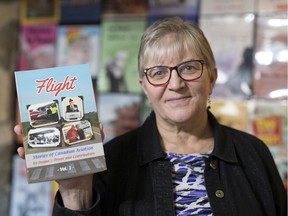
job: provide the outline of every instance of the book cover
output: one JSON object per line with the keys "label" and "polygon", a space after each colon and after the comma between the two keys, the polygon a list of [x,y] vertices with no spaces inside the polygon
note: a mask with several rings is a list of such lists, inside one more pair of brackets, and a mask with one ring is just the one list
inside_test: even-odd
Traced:
{"label": "book cover", "polygon": [[122,18],[118,18],[105,18],[102,22],[102,50],[100,59],[100,67],[98,79],[99,92],[114,92],[139,93],[141,90],[138,80],[139,80],[137,61],[138,50],[140,45],[140,39],[146,27],[146,17]]}
{"label": "book cover", "polygon": [[258,0],[257,3],[257,13],[260,14],[265,14],[279,12],[283,12],[287,13],[288,5],[288,4],[287,0]]}
{"label": "book cover", "polygon": [[199,4],[198,0],[174,1],[176,0],[161,1],[153,0],[149,0],[148,17],[148,21],[149,25],[158,20],[159,19],[171,16],[178,16],[185,20],[189,20],[194,22],[197,23],[198,21],[198,10]]}
{"label": "book cover", "polygon": [[22,25],[27,25],[42,24],[53,23],[55,24],[59,22],[60,16],[60,0],[39,1],[35,0],[21,0],[20,3],[20,20]]}
{"label": "book cover", "polygon": [[56,60],[56,66],[68,66],[73,65],[84,64],[89,63],[92,78],[97,78],[99,67],[98,69],[100,58],[100,25],[63,25],[58,27],[57,33]]}
{"label": "book cover", "polygon": [[60,9],[61,7],[60,22],[62,24],[99,24],[100,22],[102,9],[100,0],[72,0],[74,1],[68,0],[61,0],[61,4]]}
{"label": "book cover", "polygon": [[233,128],[244,131],[247,131],[248,127],[248,118],[246,101],[238,100],[215,99],[214,99],[211,99],[211,108],[210,110],[215,116],[220,123]]}
{"label": "book cover", "polygon": [[229,15],[224,15],[202,16],[199,20],[199,24],[210,44],[216,61],[216,66],[218,70],[218,77],[213,92],[213,96],[222,98],[247,99],[252,95],[253,71],[253,57],[254,47],[253,43],[254,33],[254,15],[249,14],[239,15],[227,14]]}
{"label": "book cover", "polygon": [[264,142],[269,148],[273,156],[278,169],[283,180],[287,187],[287,155],[288,135],[287,131],[288,123],[287,125],[288,119],[287,112],[288,108],[287,105],[287,101],[283,100],[272,100],[254,99],[247,102],[249,124],[248,131],[256,136]]}
{"label": "book cover", "polygon": [[87,63],[82,65],[68,66],[22,71],[16,71],[15,76],[23,138],[23,143],[25,150],[29,183],[69,178],[102,171],[106,169],[105,159],[103,150],[103,146],[98,117],[89,66]]}
{"label": "book cover", "polygon": [[201,4],[200,9],[200,13],[201,15],[214,14],[236,14],[256,12],[255,11],[256,0],[232,0],[234,1],[228,0],[216,0],[218,1],[212,0],[207,0],[203,1],[199,1]]}
{"label": "book cover", "polygon": [[275,99],[287,98],[288,94],[287,77],[288,60],[287,49],[287,36],[288,38],[287,29],[287,13],[277,13],[277,14],[266,16],[258,16],[257,21],[256,35],[255,42],[255,57],[253,75],[253,88],[254,96],[258,98]]}
{"label": "book cover", "polygon": [[43,182],[36,184],[28,184],[26,174],[26,166],[25,161],[18,156],[19,155],[14,155],[13,160],[13,167],[11,191],[10,216],[22,216],[26,215],[41,216],[51,216],[53,204],[52,201],[52,182]]}
{"label": "book cover", "polygon": [[102,9],[103,13],[102,14],[104,17],[115,16],[115,15],[119,16],[125,16],[146,15],[147,13],[148,0],[106,0],[101,2],[102,4]]}
{"label": "book cover", "polygon": [[117,136],[136,128],[136,127],[140,126],[141,122],[140,118],[141,94],[123,93],[100,93],[98,97],[99,97],[99,116],[101,116],[101,121],[104,125],[105,135],[104,143]]}
{"label": "book cover", "polygon": [[27,26],[25,25],[20,27],[19,51],[18,70],[30,70],[35,69],[55,67],[56,44],[57,34],[57,25],[53,24],[45,24],[41,25],[35,25]]}

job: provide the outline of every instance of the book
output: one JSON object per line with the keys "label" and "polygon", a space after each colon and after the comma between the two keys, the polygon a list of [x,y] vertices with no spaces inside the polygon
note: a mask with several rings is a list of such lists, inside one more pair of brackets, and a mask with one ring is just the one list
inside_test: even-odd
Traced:
{"label": "book", "polygon": [[262,15],[272,13],[283,12],[287,14],[288,4],[287,0],[258,0],[257,3],[257,13]]}
{"label": "book", "polygon": [[231,99],[232,100],[222,99],[214,99],[212,98],[210,111],[212,112],[218,121],[222,124],[239,130],[246,131],[247,131],[248,127],[248,118],[246,101],[239,100],[235,100]]}
{"label": "book", "polygon": [[287,104],[287,100],[252,99],[252,100],[247,101],[248,117],[248,132],[255,135],[260,139],[267,145],[271,152],[274,158],[276,165],[284,183],[286,182],[287,187],[287,143],[288,135],[287,131],[288,123],[287,109],[288,110]]}
{"label": "book", "polygon": [[91,78],[90,69],[88,64],[81,64],[81,65],[57,67],[32,70],[20,71],[15,72],[16,85],[22,130],[26,162],[28,173],[28,182],[31,183],[69,178],[102,171],[106,169],[105,158],[98,116]]}
{"label": "book", "polygon": [[207,0],[203,1],[200,1],[201,5],[200,9],[200,13],[201,15],[216,14],[235,14],[250,13],[254,13],[255,11],[256,0],[232,0],[234,1],[226,0],[216,0],[218,1],[212,0]]}
{"label": "book", "polygon": [[101,2],[102,4],[102,16],[106,17],[115,16],[138,16],[138,15],[142,16],[147,14],[147,12],[148,0],[106,0]]}
{"label": "book", "polygon": [[105,134],[104,145],[108,141],[115,137],[127,132],[140,126],[141,125],[140,116],[140,112],[141,100],[142,98],[140,94],[132,93],[99,93],[99,116],[101,116],[101,121],[104,125],[105,130]]}
{"label": "book", "polygon": [[60,17],[60,23],[63,24],[99,24],[100,22],[102,9],[100,0],[72,0],[74,1],[68,0],[61,0],[60,4],[61,4],[60,8],[61,12]]}
{"label": "book", "polygon": [[36,184],[28,184],[26,177],[26,167],[25,161],[17,155],[13,156],[12,182],[11,193],[10,212],[10,216],[32,215],[39,216],[50,216],[52,212],[53,203],[52,194],[52,182],[43,182]]}
{"label": "book", "polygon": [[56,54],[57,52],[56,65],[59,66],[65,66],[89,63],[92,78],[97,78],[99,61],[100,61],[100,25],[63,25],[58,27],[57,34],[57,39]]}
{"label": "book", "polygon": [[137,17],[131,18],[116,17],[112,18],[106,18],[102,20],[101,28],[102,36],[101,35],[102,43],[98,81],[99,92],[104,92],[137,93],[141,93],[141,87],[138,82],[139,78],[137,63],[137,57],[140,44],[140,39],[146,27],[146,17]]}
{"label": "book", "polygon": [[23,25],[20,27],[19,52],[18,66],[18,70],[26,70],[55,67],[55,63],[57,32],[57,25],[53,24],[39,24],[35,25],[30,25],[32,26]]}
{"label": "book", "polygon": [[218,75],[216,83],[213,92],[213,97],[225,98],[246,99],[252,96],[253,70],[253,56],[254,46],[253,42],[254,30],[254,24],[255,20],[253,15],[240,15],[228,14],[226,15],[220,15],[202,16],[199,20],[199,24],[209,42],[215,58]]}
{"label": "book", "polygon": [[151,0],[149,1],[148,14],[148,23],[149,25],[158,20],[167,17],[177,16],[180,17],[185,20],[189,20],[194,22],[197,23],[198,21],[198,13],[199,1],[195,0],[177,1],[173,0],[163,1],[159,1]]}
{"label": "book", "polygon": [[22,25],[26,25],[43,24],[52,23],[56,24],[59,22],[60,18],[60,0],[39,1],[31,0],[21,0],[20,3],[20,21]]}
{"label": "book", "polygon": [[255,58],[253,72],[253,93],[256,98],[277,99],[283,99],[287,98],[288,93],[287,80],[287,69],[288,65],[287,60],[288,60],[287,53],[287,13],[282,13],[278,13],[273,15],[265,16],[258,16],[256,26],[257,26],[255,36]]}

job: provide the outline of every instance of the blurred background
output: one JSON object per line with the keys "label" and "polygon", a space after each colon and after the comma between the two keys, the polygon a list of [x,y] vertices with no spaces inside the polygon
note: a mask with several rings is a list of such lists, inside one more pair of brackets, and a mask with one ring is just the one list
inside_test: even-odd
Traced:
{"label": "blurred background", "polygon": [[0,0],[0,120],[0,216],[51,215],[54,194],[58,186],[53,182],[28,184],[25,172],[25,162],[17,157],[16,149],[22,142],[22,137],[17,137],[13,131],[14,125],[20,123],[14,73],[16,71],[89,63],[99,118],[104,125],[105,137],[104,143],[116,136],[139,126],[151,110],[141,91],[138,81],[137,56],[140,38],[145,28],[153,22],[163,17],[178,16],[196,23],[201,27],[210,43],[216,59],[219,76],[211,100],[211,110],[222,123],[255,135],[264,141],[271,150],[284,184],[287,190],[287,100],[288,96],[287,75],[288,52],[287,45],[287,30],[288,24],[286,0],[104,0]]}

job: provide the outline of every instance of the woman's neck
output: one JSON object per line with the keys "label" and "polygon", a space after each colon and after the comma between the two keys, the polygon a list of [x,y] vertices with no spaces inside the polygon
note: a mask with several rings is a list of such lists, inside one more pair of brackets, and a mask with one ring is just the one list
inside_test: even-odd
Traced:
{"label": "woman's neck", "polygon": [[203,118],[191,121],[188,123],[174,125],[169,123],[165,121],[157,121],[157,124],[160,135],[160,140],[162,147],[164,151],[177,153],[181,154],[204,153],[208,152],[213,150],[214,144],[213,134],[208,121],[208,117],[206,114]]}

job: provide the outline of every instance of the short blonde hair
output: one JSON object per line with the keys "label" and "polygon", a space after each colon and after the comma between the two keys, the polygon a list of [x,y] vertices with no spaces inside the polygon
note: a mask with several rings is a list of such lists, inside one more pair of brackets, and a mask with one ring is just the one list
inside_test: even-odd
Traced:
{"label": "short blonde hair", "polygon": [[145,65],[151,60],[157,61],[168,56],[172,57],[176,55],[180,57],[186,52],[194,52],[198,58],[202,59],[205,63],[208,68],[208,71],[211,76],[212,72],[216,67],[215,59],[209,43],[206,38],[202,30],[195,24],[189,21],[184,21],[178,17],[172,17],[170,18],[165,18],[157,21],[148,27],[145,31],[142,36],[139,50],[138,55],[138,66],[139,76],[143,77],[144,73],[143,72]]}

